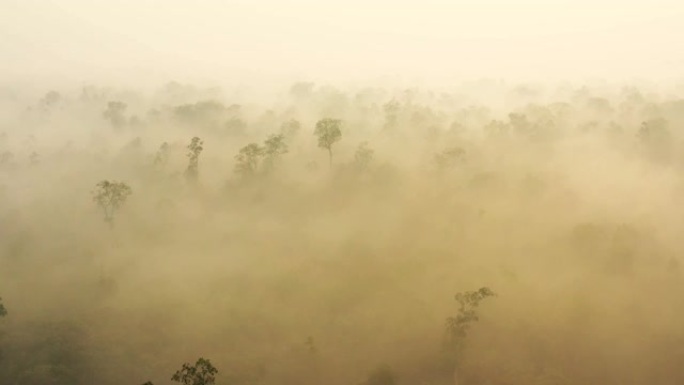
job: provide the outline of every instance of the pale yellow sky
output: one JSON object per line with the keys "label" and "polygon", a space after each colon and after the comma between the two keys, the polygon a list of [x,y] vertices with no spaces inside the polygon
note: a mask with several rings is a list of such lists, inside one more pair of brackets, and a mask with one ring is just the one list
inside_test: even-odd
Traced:
{"label": "pale yellow sky", "polygon": [[681,79],[684,66],[684,1],[666,0],[545,0],[470,0],[466,1],[420,0],[255,0],[247,1],[223,0],[0,0],[0,80],[37,79],[160,81],[170,78],[193,80],[275,79],[279,77],[341,81],[392,77],[415,79],[436,83],[484,77],[534,80],[604,78],[615,80],[636,78],[655,79]]}

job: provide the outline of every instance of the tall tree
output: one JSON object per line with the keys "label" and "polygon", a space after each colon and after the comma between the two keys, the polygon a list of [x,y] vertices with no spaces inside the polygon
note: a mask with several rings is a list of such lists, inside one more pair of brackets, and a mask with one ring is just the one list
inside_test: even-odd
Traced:
{"label": "tall tree", "polygon": [[475,291],[468,291],[459,293],[454,296],[459,306],[457,316],[447,318],[446,327],[446,336],[445,347],[450,359],[450,364],[453,371],[454,381],[456,385],[458,385],[458,373],[460,357],[465,339],[468,331],[473,323],[479,321],[479,315],[477,311],[481,301],[489,297],[497,296],[492,290],[486,287],[483,287]]}
{"label": "tall tree", "polygon": [[318,146],[328,150],[330,167],[332,167],[333,155],[332,150],[332,146],[341,139],[341,127],[342,121],[338,119],[324,118],[316,123],[314,134],[318,137]]}
{"label": "tall tree", "polygon": [[188,151],[186,155],[189,159],[189,162],[185,174],[187,179],[192,182],[196,181],[198,177],[198,171],[199,157],[204,148],[203,147],[203,141],[198,137],[192,137],[190,144],[186,147]]}
{"label": "tall tree", "polygon": [[243,177],[249,177],[254,176],[257,172],[260,160],[264,153],[264,149],[256,143],[250,143],[242,148],[235,157],[236,161],[235,170],[236,173]]}
{"label": "tall tree", "polygon": [[264,142],[263,153],[265,158],[264,161],[264,166],[266,169],[266,171],[272,170],[280,157],[289,152],[288,147],[285,142],[285,138],[284,134],[271,134]]}

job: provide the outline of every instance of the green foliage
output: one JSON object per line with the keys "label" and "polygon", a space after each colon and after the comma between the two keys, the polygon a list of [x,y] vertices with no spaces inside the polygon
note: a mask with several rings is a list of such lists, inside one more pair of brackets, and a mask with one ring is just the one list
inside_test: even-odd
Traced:
{"label": "green foliage", "polygon": [[272,134],[265,140],[263,150],[264,158],[264,165],[267,170],[271,170],[275,165],[280,157],[289,152],[288,147],[285,141],[285,136],[282,134]]}
{"label": "green foliage", "polygon": [[496,295],[492,290],[486,287],[483,287],[476,291],[468,291],[456,294],[455,299],[459,305],[457,316],[447,318],[446,327],[446,347],[454,353],[461,348],[464,340],[471,325],[479,320],[477,310],[482,300]]}
{"label": "green foliage", "polygon": [[237,162],[235,166],[235,172],[243,177],[250,177],[256,175],[259,165],[260,159],[264,153],[264,148],[260,147],[257,143],[250,143],[242,148],[235,157]]}
{"label": "green foliage", "polygon": [[264,141],[264,145],[260,146],[256,143],[251,143],[243,147],[235,157],[236,163],[235,168],[235,172],[244,178],[256,176],[260,169],[260,164],[263,164],[263,172],[271,171],[277,163],[280,157],[288,152],[288,147],[285,141],[285,134],[272,134]]}
{"label": "green foliage", "polygon": [[341,139],[341,127],[342,121],[338,119],[324,118],[326,119],[319,120],[316,124],[314,135],[318,137],[318,146],[328,150],[329,154],[329,162],[332,167],[332,146]]}
{"label": "green foliage", "polygon": [[105,216],[105,221],[111,224],[113,220],[115,212],[123,205],[128,197],[132,192],[131,188],[123,182],[103,180],[96,185],[96,189],[93,193],[93,199],[103,211]]}
{"label": "green foliage", "polygon": [[203,147],[203,141],[198,137],[192,137],[190,144],[186,147],[188,151],[186,155],[189,159],[189,162],[185,174],[187,179],[192,182],[196,181],[198,177],[198,169],[199,157],[204,148]]}
{"label": "green foliage", "polygon": [[178,382],[185,385],[211,385],[215,383],[215,375],[219,372],[211,363],[208,359],[199,358],[195,365],[183,364],[182,368],[173,375],[171,379],[175,382]]}

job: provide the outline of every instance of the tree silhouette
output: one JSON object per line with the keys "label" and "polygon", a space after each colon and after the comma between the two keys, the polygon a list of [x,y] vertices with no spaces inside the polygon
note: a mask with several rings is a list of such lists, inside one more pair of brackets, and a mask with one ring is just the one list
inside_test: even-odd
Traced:
{"label": "tree silhouette", "polygon": [[332,161],[333,157],[332,148],[333,144],[341,139],[341,128],[342,121],[338,119],[325,118],[317,122],[314,133],[318,138],[318,146],[328,150],[329,156],[329,163],[332,168]]}
{"label": "tree silhouette", "polygon": [[195,365],[183,364],[182,368],[173,375],[171,380],[186,385],[211,385],[215,383],[215,375],[219,372],[211,363],[208,359],[199,358]]}
{"label": "tree silhouette", "polygon": [[2,298],[0,298],[0,317],[5,317],[7,315],[7,311],[3,304],[2,303]]}
{"label": "tree silhouette", "polygon": [[476,291],[468,291],[455,294],[455,300],[459,303],[458,314],[454,317],[448,317],[446,323],[446,336],[445,347],[451,362],[449,363],[453,372],[455,381],[457,383],[459,359],[467,333],[472,324],[480,319],[477,310],[481,301],[489,297],[497,296],[492,290],[486,287],[483,287]]}
{"label": "tree silhouette", "polygon": [[93,193],[93,199],[103,211],[105,216],[105,221],[111,225],[113,222],[114,214],[125,202],[128,197],[132,192],[131,188],[123,182],[103,180],[96,185],[96,189]]}
{"label": "tree silhouette", "polygon": [[203,147],[203,141],[198,137],[192,137],[190,144],[186,147],[188,151],[186,155],[189,159],[189,162],[185,174],[187,179],[192,182],[196,181],[198,177],[198,169],[199,157],[204,148]]}
{"label": "tree silhouette", "polygon": [[235,166],[235,172],[243,177],[250,177],[256,175],[260,160],[264,153],[264,148],[260,147],[257,143],[250,143],[242,148],[235,157],[237,162]]}
{"label": "tree silhouette", "polygon": [[285,136],[282,134],[272,134],[265,140],[263,149],[264,161],[264,165],[267,171],[273,169],[275,165],[280,157],[289,152],[288,147],[285,141]]}

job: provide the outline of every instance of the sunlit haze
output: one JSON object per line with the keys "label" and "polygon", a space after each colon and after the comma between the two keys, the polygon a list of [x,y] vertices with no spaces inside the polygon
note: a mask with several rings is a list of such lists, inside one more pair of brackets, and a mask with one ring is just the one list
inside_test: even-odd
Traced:
{"label": "sunlit haze", "polygon": [[57,77],[80,81],[105,78],[122,81],[160,81],[170,77],[188,80],[215,81],[235,83],[236,79],[273,80],[295,77],[334,81],[397,80],[443,84],[448,81],[487,78],[536,81],[601,79],[616,80],[681,78],[679,71],[684,65],[684,2],[673,0],[451,0],[251,0],[247,1],[215,0],[116,0],[1,0],[0,5],[0,77],[5,81]]}

